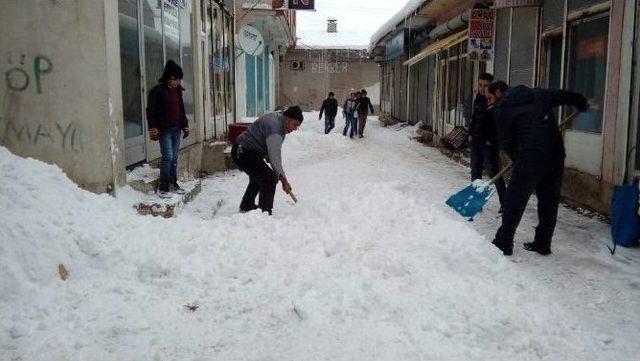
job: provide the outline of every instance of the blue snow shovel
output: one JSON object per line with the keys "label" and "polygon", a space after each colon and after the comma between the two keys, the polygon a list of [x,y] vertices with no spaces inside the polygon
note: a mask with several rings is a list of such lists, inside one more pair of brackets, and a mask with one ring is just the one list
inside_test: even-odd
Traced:
{"label": "blue snow shovel", "polygon": [[[481,212],[483,208],[495,192],[492,185],[504,175],[508,171],[513,167],[513,163],[510,163],[487,183],[473,183],[450,197],[445,203],[452,208],[468,221],[472,221],[474,216]],[[563,120],[559,126],[561,129],[576,116],[580,112],[574,112]]]}
{"label": "blue snow shovel", "polygon": [[472,221],[474,216],[481,212],[484,206],[495,192],[495,191],[492,185],[504,175],[508,171],[512,168],[513,163],[511,163],[504,168],[494,177],[488,183],[480,183],[476,182],[471,184],[449,198],[446,203],[462,216],[469,221]]}

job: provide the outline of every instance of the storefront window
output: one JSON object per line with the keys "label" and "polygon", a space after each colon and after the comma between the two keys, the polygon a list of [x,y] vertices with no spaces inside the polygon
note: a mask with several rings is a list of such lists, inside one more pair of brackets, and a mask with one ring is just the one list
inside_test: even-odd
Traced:
{"label": "storefront window", "polygon": [[122,90],[124,125],[124,130],[125,138],[131,138],[143,135],[143,126],[140,85],[140,69],[138,27],[137,5],[135,0],[119,0],[120,48]]}
{"label": "storefront window", "polygon": [[164,58],[162,34],[162,11],[157,0],[144,0],[143,5],[144,31],[145,62],[146,88],[147,93],[156,85],[162,74],[164,66]]}
{"label": "storefront window", "polygon": [[466,42],[454,45],[441,54],[448,56],[447,62],[447,68],[441,69],[443,73],[443,80],[445,76],[447,80],[444,90],[446,93],[446,106],[444,118],[448,124],[457,125],[467,125],[470,121],[473,98],[474,82],[474,62],[469,60],[466,51]]}
{"label": "storefront window", "polygon": [[592,111],[582,113],[573,121],[571,129],[580,131],[598,133],[602,133],[602,124],[606,78],[606,71],[609,21],[606,17],[585,21],[572,25],[570,29],[570,58],[568,64],[568,89],[583,94],[590,102]]}
{"label": "storefront window", "polygon": [[561,77],[562,45],[562,35],[554,35],[543,40],[544,51],[542,55],[543,58],[541,64],[542,67],[541,72],[540,86],[552,89],[560,89],[561,85]]}

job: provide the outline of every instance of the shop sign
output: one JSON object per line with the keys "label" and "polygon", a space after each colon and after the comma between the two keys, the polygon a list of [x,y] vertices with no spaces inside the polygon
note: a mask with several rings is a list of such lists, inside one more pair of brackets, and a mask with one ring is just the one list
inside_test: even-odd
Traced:
{"label": "shop sign", "polygon": [[272,8],[275,10],[308,10],[315,11],[315,0],[272,0]]}
{"label": "shop sign", "polygon": [[525,7],[537,7],[542,5],[540,0],[494,0],[494,8],[504,8]]}
{"label": "shop sign", "polygon": [[397,58],[401,56],[404,52],[404,31],[401,31],[392,38],[386,45],[386,51],[385,56],[386,60],[392,60]]}
{"label": "shop sign", "polygon": [[582,40],[578,45],[577,58],[578,60],[605,57],[607,49],[607,36],[602,36],[600,37],[594,37]]}
{"label": "shop sign", "polygon": [[264,47],[264,40],[259,30],[254,27],[249,25],[246,25],[241,28],[239,33],[238,40],[239,45],[245,53],[253,56],[262,54]]}
{"label": "shop sign", "polygon": [[476,60],[486,61],[493,59],[494,47],[494,27],[496,15],[495,10],[487,9],[472,9],[469,22],[469,37],[468,41],[469,59]]}

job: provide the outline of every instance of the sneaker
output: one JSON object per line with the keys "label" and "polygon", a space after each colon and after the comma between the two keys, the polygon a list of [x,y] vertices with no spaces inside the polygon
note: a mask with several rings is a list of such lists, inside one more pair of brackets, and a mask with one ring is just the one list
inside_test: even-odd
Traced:
{"label": "sneaker", "polygon": [[169,188],[170,192],[180,195],[182,195],[186,194],[186,191],[180,187],[178,183],[176,182],[175,182],[171,184]]}
{"label": "sneaker", "polygon": [[526,242],[523,244],[523,248],[528,251],[535,252],[536,252],[541,255],[545,255],[543,256],[549,255],[552,253],[550,249],[550,247],[542,247],[537,244],[534,242]]}
{"label": "sneaker", "polygon": [[504,256],[511,256],[513,253],[513,245],[512,243],[508,244],[500,242],[499,243],[497,239],[492,240],[492,244],[502,251]]}
{"label": "sneaker", "polygon": [[165,184],[162,185],[161,184],[158,190],[158,194],[160,198],[171,198],[172,196],[170,192],[170,188]]}
{"label": "sneaker", "polygon": [[361,134],[360,133],[359,138],[363,138],[363,135]]}

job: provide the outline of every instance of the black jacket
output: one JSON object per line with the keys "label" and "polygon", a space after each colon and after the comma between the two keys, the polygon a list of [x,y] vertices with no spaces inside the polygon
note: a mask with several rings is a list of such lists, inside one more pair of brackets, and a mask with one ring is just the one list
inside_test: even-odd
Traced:
{"label": "black jacket", "polygon": [[358,114],[361,115],[367,115],[369,110],[371,111],[371,114],[374,114],[374,109],[369,98],[367,97],[361,97],[356,100],[356,109]]}
{"label": "black jacket", "polygon": [[[157,128],[161,129],[170,127],[169,110],[169,106],[166,100],[166,91],[169,90],[166,84],[158,84],[149,91],[146,113],[149,129],[153,128]],[[179,87],[177,91],[179,99],[180,113],[180,129],[184,129],[188,127],[188,120],[186,116],[182,92],[185,88]]]}
{"label": "black jacket", "polygon": [[489,142],[493,145],[497,145],[498,138],[496,125],[493,114],[493,108],[488,108],[486,97],[478,93],[473,103],[473,110],[469,127],[469,131],[474,141]]}
{"label": "black jacket", "polygon": [[525,86],[518,86],[508,90],[498,102],[494,115],[498,130],[499,145],[512,159],[523,158],[546,161],[556,159],[560,157],[564,158],[565,154],[563,139],[556,120],[552,111],[554,107],[562,105],[573,105],[581,112],[588,108],[587,100],[580,94],[562,90],[554,90],[532,89]]}
{"label": "black jacket", "polygon": [[323,101],[320,111],[320,113],[319,117],[322,117],[323,112],[324,112],[326,116],[333,117],[337,116],[337,112],[338,106],[337,99],[333,98],[333,99],[328,98]]}

